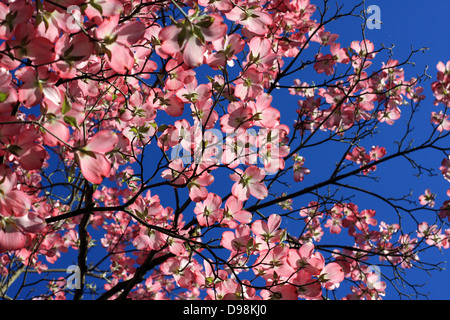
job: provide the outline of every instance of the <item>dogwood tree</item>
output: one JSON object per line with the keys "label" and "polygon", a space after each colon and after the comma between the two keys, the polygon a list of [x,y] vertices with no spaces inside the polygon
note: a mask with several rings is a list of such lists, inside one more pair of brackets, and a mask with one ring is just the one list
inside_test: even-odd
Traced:
{"label": "dogwood tree", "polygon": [[[324,299],[381,299],[388,290],[405,295],[398,283],[417,291],[407,274],[415,269],[433,270],[440,267],[436,262],[421,259],[424,253],[449,248],[450,192],[444,187],[427,184],[410,195],[408,188],[393,196],[376,187],[378,183],[397,184],[394,178],[382,169],[403,160],[397,170],[450,181],[449,132],[450,62],[437,64],[431,86],[434,97],[424,97],[422,84],[428,75],[410,76],[407,68],[419,49],[402,61],[389,54],[392,50],[362,37],[348,43],[341,42],[329,24],[357,16],[364,32],[366,18],[364,3],[347,6],[307,0],[219,0],[215,1],[79,0],[0,1],[0,296],[4,299]],[[389,141],[377,138],[395,126],[397,135]],[[427,104],[426,117],[417,117],[422,104]],[[417,130],[413,124],[418,120],[426,123]],[[431,152],[426,159],[417,156],[424,152]]]}

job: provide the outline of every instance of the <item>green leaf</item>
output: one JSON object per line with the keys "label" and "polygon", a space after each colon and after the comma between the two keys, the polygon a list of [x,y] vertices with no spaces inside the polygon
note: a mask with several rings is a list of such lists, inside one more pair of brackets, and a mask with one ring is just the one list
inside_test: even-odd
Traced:
{"label": "green leaf", "polygon": [[89,4],[98,11],[102,14],[103,14],[103,11],[102,6],[94,2],[95,1],[90,1]]}
{"label": "green leaf", "polygon": [[115,35],[111,37],[107,37],[103,39],[103,42],[107,44],[110,44],[115,43],[118,37],[119,36]]}
{"label": "green leaf", "polygon": [[94,158],[96,158],[96,154],[92,151],[87,150],[83,149],[79,149],[80,152],[86,155],[90,156]]}
{"label": "green leaf", "polygon": [[8,146],[8,151],[13,154],[17,156],[19,156],[19,154],[22,149],[20,146],[16,145],[12,145]]}
{"label": "green leaf", "polygon": [[138,134],[138,129],[135,127],[133,127],[129,130],[132,132],[136,134]]}
{"label": "green leaf", "polygon": [[202,43],[205,43],[205,39],[202,33],[200,28],[195,27],[194,26],[193,31],[196,37],[200,39]]}
{"label": "green leaf", "polygon": [[158,127],[156,122],[153,122],[149,124],[155,129],[157,129],[157,127]]}
{"label": "green leaf", "polygon": [[73,50],[73,44],[64,52],[64,56],[69,56],[70,54]]}
{"label": "green leaf", "polygon": [[37,14],[39,15],[36,15],[35,21],[35,25],[38,26],[39,26],[39,24],[43,22],[43,18],[42,14]]}
{"label": "green leaf", "polygon": [[163,132],[166,128],[167,130],[168,126],[164,124],[160,125],[158,128],[158,132]]}
{"label": "green leaf", "polygon": [[67,60],[77,62],[75,61],[79,61],[85,58],[84,56],[71,56],[65,59]]}
{"label": "green leaf", "polygon": [[107,55],[109,60],[111,61],[112,59],[112,54],[110,50],[105,46],[102,44],[101,48],[102,52],[103,52]]}
{"label": "green leaf", "polygon": [[0,103],[2,103],[8,98],[9,94],[10,93],[6,93],[0,92]]}
{"label": "green leaf", "polygon": [[72,108],[71,102],[69,101],[66,95],[65,95],[62,107],[62,114],[65,114],[71,110]]}
{"label": "green leaf", "polygon": [[177,39],[178,44],[180,48],[182,47],[184,42],[186,38],[186,35],[187,33],[185,28],[182,28],[180,33],[178,34]]}
{"label": "green leaf", "polygon": [[68,124],[76,128],[78,127],[78,125],[75,117],[71,116],[64,116],[63,120]]}
{"label": "green leaf", "polygon": [[73,165],[69,167],[68,174],[68,179],[69,183],[75,180],[75,178],[74,178],[76,173],[75,166]]}
{"label": "green leaf", "polygon": [[142,133],[144,134],[148,132],[150,128],[150,127],[143,126],[139,126],[138,130],[140,134],[141,133]]}
{"label": "green leaf", "polygon": [[204,18],[199,22],[195,25],[201,28],[208,28],[213,24],[214,20],[214,18],[210,16],[208,16]]}
{"label": "green leaf", "polygon": [[43,20],[45,27],[45,31],[47,31],[49,27],[49,22],[45,16],[43,16]]}

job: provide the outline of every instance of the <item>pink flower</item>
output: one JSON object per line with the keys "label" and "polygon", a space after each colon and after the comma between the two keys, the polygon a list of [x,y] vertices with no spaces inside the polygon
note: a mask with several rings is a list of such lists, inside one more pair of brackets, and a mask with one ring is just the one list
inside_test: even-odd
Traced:
{"label": "pink flower", "polygon": [[[177,91],[181,89],[188,83],[193,81],[195,77],[195,74],[193,70],[186,67],[181,63],[183,62],[176,59],[170,59],[165,66],[165,72],[167,73],[167,77],[164,83],[165,87],[168,91]],[[180,97],[183,101],[186,99]]]}
{"label": "pink flower", "polygon": [[241,102],[233,102],[228,105],[228,112],[220,118],[220,122],[221,130],[226,133],[241,132],[253,126],[253,121],[252,119],[253,115],[253,111],[251,108],[247,107]]}
{"label": "pink flower", "polygon": [[276,246],[269,249],[260,250],[259,256],[256,262],[255,261],[256,268],[255,272],[262,275],[267,279],[277,279],[281,277],[289,278],[296,272],[287,262],[287,260],[289,249],[287,246]]}
{"label": "pink flower", "polygon": [[371,296],[376,299],[380,296],[384,296],[385,294],[386,284],[383,280],[382,282],[379,275],[375,272],[371,272],[367,274],[366,275],[366,280],[367,286],[370,290]]}
{"label": "pink flower", "polygon": [[83,32],[72,37],[66,34],[59,38],[55,45],[55,52],[59,55],[59,59],[53,64],[56,67],[56,71],[61,78],[75,78],[77,71],[77,66],[89,59],[94,50],[94,45]]}
{"label": "pink flower", "polygon": [[191,288],[197,281],[195,266],[193,266],[190,258],[181,257],[183,258],[175,257],[177,258],[171,257],[161,264],[160,269],[165,275],[169,275],[173,276],[177,284],[178,285],[183,288]]}
{"label": "pink flower", "polygon": [[333,74],[334,72],[334,68],[335,62],[334,58],[330,54],[324,55],[321,53],[319,53],[316,58],[316,62],[314,65],[314,69],[315,69],[317,73],[324,73],[329,76]]}
{"label": "pink flower", "polygon": [[420,204],[429,206],[430,207],[434,207],[436,194],[433,193],[432,194],[430,189],[426,189],[424,194],[420,196],[419,197]]}
{"label": "pink flower", "polygon": [[441,132],[444,131],[449,131],[450,129],[450,119],[449,121],[450,116],[446,115],[441,111],[438,112],[440,113],[437,113],[433,111],[431,114],[431,117],[430,122],[433,124],[437,125],[437,127],[436,129]]}
{"label": "pink flower", "polygon": [[196,120],[200,121],[205,129],[212,129],[217,121],[219,117],[218,113],[213,107],[213,100],[210,98],[202,101],[197,101],[196,103],[192,103],[191,106],[192,113]]}
{"label": "pink flower", "polygon": [[56,103],[61,103],[60,94],[59,90],[54,86],[57,80],[57,76],[44,67],[40,67],[36,69],[32,67],[25,67],[16,71],[16,77],[23,82],[19,89],[19,101],[22,103],[28,108],[32,107],[40,103],[44,98]]}
{"label": "pink flower", "polygon": [[188,66],[193,67],[199,66],[203,63],[204,55],[206,51],[206,41],[216,41],[226,35],[227,27],[223,22],[223,18],[215,14],[210,15],[196,16],[192,16],[162,29],[159,34],[161,41],[161,50],[167,54],[176,56],[175,55],[182,53],[183,60]]}
{"label": "pink flower", "polygon": [[222,201],[221,197],[213,193],[209,193],[206,199],[202,202],[198,202],[194,208],[194,212],[197,216],[197,220],[201,226],[210,226],[217,222],[221,220],[223,216],[223,209],[220,208]]}
{"label": "pink flower", "polygon": [[330,229],[330,233],[334,234],[338,234],[341,232],[342,228],[342,219],[343,215],[340,213],[336,213],[338,214],[332,214],[331,216],[326,222],[324,226]]}
{"label": "pink flower", "polygon": [[296,277],[293,278],[291,282],[296,287],[297,293],[299,298],[304,299],[321,299],[322,295],[322,288],[320,284],[316,279],[311,276],[311,274],[304,270],[300,270],[300,271],[296,273]]}
{"label": "pink flower", "polygon": [[86,7],[84,11],[86,15],[90,20],[97,21],[101,21],[104,17],[117,16],[123,11],[123,4],[118,0],[93,0],[88,2]]}
{"label": "pink flower", "polygon": [[184,79],[183,83],[184,87],[177,90],[176,95],[178,97],[185,103],[190,103],[202,102],[211,98],[212,93],[211,92],[211,84],[201,84],[199,85],[196,77],[192,75],[187,75]]}
{"label": "pink flower", "polygon": [[259,71],[254,67],[252,66],[243,73],[238,79],[234,81],[235,85],[235,96],[240,99],[245,101],[246,100],[252,99],[256,98],[259,94],[263,93],[264,89],[262,85],[263,79],[263,73]]}
{"label": "pink flower", "polygon": [[271,173],[275,173],[285,168],[285,163],[284,159],[289,153],[289,146],[283,144],[284,136],[283,131],[276,128],[271,129],[261,128],[257,137],[256,142],[258,149],[258,156],[261,162],[263,163],[265,171]]}
{"label": "pink flower", "polygon": [[182,115],[184,110],[184,103],[179,97],[175,95],[173,91],[163,92],[158,90],[153,98],[148,98],[147,100],[151,107],[158,110],[163,110],[169,115],[173,117],[178,117]]}
{"label": "pink flower", "polygon": [[4,217],[0,216],[0,252],[19,250],[25,247],[30,239],[30,233],[39,233],[45,228],[45,224],[44,220],[35,214],[30,212],[26,215],[18,217],[19,216],[12,216]]}
{"label": "pink flower", "polygon": [[235,169],[236,173],[231,174],[230,177],[235,183],[232,187],[232,194],[238,199],[242,201],[249,199],[251,195],[258,199],[263,199],[267,197],[268,191],[266,187],[263,182],[265,175],[265,171],[253,165],[249,167],[244,172],[240,169]]}
{"label": "pink flower", "polygon": [[204,171],[202,174],[190,180],[188,184],[189,192],[189,197],[190,197],[192,201],[197,202],[202,201],[206,199],[208,195],[208,191],[205,187],[213,183],[214,179],[214,176],[209,173],[210,172]]}
{"label": "pink flower", "polygon": [[440,60],[436,66],[436,67],[438,71],[437,76],[437,80],[438,80],[442,82],[449,82],[450,78],[449,79],[450,73],[450,61],[447,61],[445,64],[441,61]]}
{"label": "pink flower", "polygon": [[279,229],[281,222],[281,216],[275,214],[271,214],[267,220],[267,222],[263,220],[258,220],[253,223],[251,228],[253,233],[261,240],[266,244],[270,243],[274,243],[280,241],[282,236],[284,235],[284,230]]}
{"label": "pink flower", "polygon": [[226,225],[231,228],[236,228],[238,224],[236,221],[243,223],[250,223],[253,215],[249,212],[243,209],[243,205],[242,201],[238,200],[235,196],[231,195],[225,203],[224,208],[224,213],[223,211],[224,218],[222,222],[223,225]]}
{"label": "pink flower", "polygon": [[86,179],[87,180],[95,184],[100,184],[103,180],[103,178],[109,176],[111,168],[111,164],[105,154],[113,150],[118,142],[118,136],[112,130],[102,130],[95,134],[84,147],[77,147],[75,153],[78,159],[81,171]]}
{"label": "pink flower", "polygon": [[0,178],[1,176],[0,185],[0,215],[6,217],[21,217],[27,215],[31,208],[31,198],[21,190],[16,189],[17,183],[18,183],[16,174],[7,166],[3,164],[0,164]]}
{"label": "pink flower", "polygon": [[439,169],[444,177],[447,181],[450,181],[450,154],[448,157],[443,159],[439,168]]}
{"label": "pink flower", "polygon": [[247,58],[250,63],[254,64],[263,71],[270,70],[273,66],[275,62],[278,57],[278,55],[273,52],[272,47],[271,41],[269,39],[260,37],[255,37],[250,40],[249,47],[250,51]]}
{"label": "pink flower", "polygon": [[249,249],[254,245],[254,241],[251,235],[251,230],[249,226],[245,224],[241,224],[233,231],[226,231],[222,233],[221,245],[225,248],[231,251],[231,254],[234,255],[238,253],[246,252]]}
{"label": "pink flower", "polygon": [[386,155],[386,149],[383,147],[376,146],[372,146],[371,151],[369,151],[370,160],[373,161],[377,161],[382,158]]}
{"label": "pink flower", "polygon": [[182,159],[176,159],[171,161],[169,165],[169,169],[164,170],[161,175],[164,179],[168,180],[172,183],[177,185],[181,185],[186,183],[188,178],[191,176],[192,172],[185,168]]}
{"label": "pink flower", "polygon": [[[294,285],[288,284],[285,284],[281,285],[277,285],[273,286],[270,290],[262,290],[261,295],[264,300],[298,300],[298,296],[297,289]],[[271,286],[272,281],[268,281],[266,286]]]}
{"label": "pink flower", "polygon": [[363,162],[368,161],[368,157],[366,155],[365,149],[366,148],[357,146],[358,147],[353,148],[353,150],[346,155],[346,159],[349,160],[356,162],[358,164],[365,163]]}
{"label": "pink flower", "polygon": [[314,33],[311,40],[315,41],[319,43],[324,46],[330,45],[334,44],[337,39],[338,39],[339,35],[335,34],[331,34],[329,31],[325,31],[325,29],[326,28],[322,27]]}
{"label": "pink flower", "polygon": [[212,42],[213,47],[216,51],[207,56],[207,63],[211,68],[215,69],[219,69],[219,66],[225,67],[227,63],[234,63],[233,60],[237,58],[236,55],[244,49],[245,45],[244,41],[239,34],[230,34],[232,35],[227,35]]}
{"label": "pink flower", "polygon": [[378,120],[381,122],[385,122],[390,125],[393,125],[397,119],[398,120],[401,116],[401,111],[397,104],[393,101],[392,100],[394,99],[390,99],[386,106],[385,110],[381,111],[379,111],[378,116]]}
{"label": "pink flower", "polygon": [[221,12],[226,12],[230,11],[233,7],[232,1],[230,0],[198,0],[198,4],[202,6],[210,8],[214,11],[214,10],[218,10]]}
{"label": "pink flower", "polygon": [[10,145],[9,148],[10,152],[17,156],[18,161],[22,168],[26,170],[37,170],[42,167],[43,163],[47,156],[47,153],[43,146],[35,142],[40,137],[37,131],[33,129],[28,129],[22,131],[16,138],[13,145]]}
{"label": "pink flower", "polygon": [[[50,63],[55,61],[56,55],[54,49],[54,43],[47,38],[39,36],[36,29],[34,29],[32,25],[28,23],[17,25],[14,34],[14,39],[8,41],[7,43],[9,47],[14,48],[15,57],[21,59],[28,58],[36,65],[41,65]],[[21,12],[19,15],[26,14]]]}
{"label": "pink flower", "polygon": [[27,236],[13,223],[4,219],[0,220],[0,254],[6,251],[10,251],[19,250],[26,246],[27,240]]}
{"label": "pink flower", "polygon": [[289,252],[288,263],[296,270],[303,270],[311,275],[319,275],[324,267],[324,260],[323,255],[318,252],[314,253],[314,244],[309,242],[305,242],[299,249],[291,249]]}
{"label": "pink flower", "polygon": [[342,268],[339,264],[335,262],[331,262],[324,267],[318,277],[320,282],[321,282],[322,286],[329,290],[333,290],[337,288],[344,279],[345,275]]}
{"label": "pink flower", "polygon": [[17,1],[7,5],[0,2],[0,20],[3,22],[0,26],[0,39],[5,40],[12,39],[14,36],[14,32],[18,26],[28,21],[32,17],[33,13],[33,8],[30,4],[23,1]]}
{"label": "pink flower", "polygon": [[143,229],[139,235],[135,237],[133,241],[133,245],[139,250],[160,250],[163,245],[167,242],[167,237],[159,231],[153,230],[143,227]]}
{"label": "pink flower", "polygon": [[226,17],[230,20],[235,21],[239,24],[246,27],[249,31],[254,33],[258,35],[265,35],[269,30],[268,26],[270,26],[273,21],[271,16],[267,13],[262,11],[258,8],[254,7],[248,8],[244,8],[239,6],[235,6],[232,10],[226,13]]}
{"label": "pink flower", "polygon": [[106,55],[106,60],[114,71],[121,74],[125,74],[129,72],[133,69],[135,62],[134,54],[129,47],[139,41],[143,36],[145,32],[145,27],[143,23],[139,21],[135,21],[119,25],[119,15],[114,15],[104,19],[95,31],[95,34],[98,39],[102,41],[102,49]]}
{"label": "pink flower", "polygon": [[251,101],[247,104],[253,111],[252,120],[255,120],[253,124],[262,127],[269,128],[273,128],[279,124],[280,114],[279,110],[271,106],[271,101],[272,103],[273,98],[270,94],[262,93],[256,97],[256,101]]}
{"label": "pink flower", "polygon": [[303,181],[305,175],[310,174],[310,169],[304,167],[304,162],[305,160],[303,156],[299,156],[295,154],[294,157],[294,161],[295,161],[293,166],[294,176],[293,174],[294,181],[299,182]]}
{"label": "pink flower", "polygon": [[350,60],[348,56],[347,48],[340,48],[340,44],[336,43],[332,43],[330,46],[330,51],[333,56],[334,60],[340,63],[346,64],[350,62]]}
{"label": "pink flower", "polygon": [[360,57],[363,57],[367,56],[368,59],[373,59],[375,55],[374,50],[374,45],[371,41],[367,40],[364,40],[360,42],[356,41],[353,41],[350,46],[353,51]]}

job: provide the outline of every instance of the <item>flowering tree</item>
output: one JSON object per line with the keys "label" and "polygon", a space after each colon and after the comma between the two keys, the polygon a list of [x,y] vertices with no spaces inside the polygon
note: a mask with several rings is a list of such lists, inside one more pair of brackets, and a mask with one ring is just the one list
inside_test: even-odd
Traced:
{"label": "flowering tree", "polygon": [[[377,179],[391,181],[389,177],[376,177],[381,168],[401,158],[420,174],[438,172],[439,179],[450,181],[450,159],[448,155],[450,63],[438,63],[436,79],[430,84],[434,95],[434,110],[427,112],[426,124],[414,140],[414,121],[425,98],[420,84],[427,74],[409,78],[404,68],[418,51],[413,51],[404,62],[386,56],[390,48],[378,47],[364,36],[350,43],[339,43],[329,24],[350,17],[365,17],[364,3],[349,7],[299,0],[250,1],[244,0],[190,1],[64,0],[42,1],[0,1],[0,178],[0,296],[4,299],[26,298],[47,299],[380,299],[400,281],[407,285],[408,269],[436,269],[438,264],[420,260],[424,251],[449,248],[450,200],[437,202],[437,193],[447,192],[426,185],[417,197],[393,197],[371,188]],[[377,141],[378,134],[398,125],[396,144]],[[430,151],[438,162],[419,162],[415,155]],[[307,159],[312,153],[321,154],[324,162],[319,168]],[[76,265],[76,286],[70,283],[69,265]]]}

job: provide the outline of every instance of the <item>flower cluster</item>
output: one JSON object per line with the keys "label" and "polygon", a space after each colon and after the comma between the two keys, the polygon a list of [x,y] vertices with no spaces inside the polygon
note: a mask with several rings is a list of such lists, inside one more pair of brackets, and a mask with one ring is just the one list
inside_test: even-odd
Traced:
{"label": "flower cluster", "polygon": [[[340,175],[350,162],[358,165],[347,175],[369,174],[385,161],[433,146],[449,131],[450,64],[438,63],[437,80],[431,84],[436,106],[445,105],[445,110],[431,112],[432,129],[442,135],[417,148],[396,151],[378,145],[366,150],[364,138],[376,128],[395,125],[409,102],[415,104],[424,99],[418,79],[405,77],[404,63],[390,58],[375,69],[379,51],[370,40],[338,42],[340,35],[330,32],[320,10],[309,0],[198,0],[194,1],[76,0],[52,1],[0,1],[0,268],[1,298],[7,298],[24,271],[32,269],[45,279],[70,251],[77,253],[82,288],[75,290],[74,299],[81,299],[88,289],[104,299],[324,299],[347,287],[343,283],[351,283],[350,293],[339,296],[343,299],[381,299],[388,285],[370,263],[407,269],[415,266],[423,245],[448,249],[450,232],[441,225],[413,219],[418,228],[400,233],[400,224],[382,219],[375,209],[360,209],[334,188],[348,176]],[[346,145],[329,178],[315,184],[324,171],[314,163],[313,148],[329,141]],[[428,187],[419,197],[420,209],[434,211],[439,219],[450,221],[450,199],[438,206],[436,194]],[[71,295],[66,278],[57,276],[37,299],[66,299]],[[450,182],[450,157],[447,153],[439,168],[444,178]],[[287,89],[294,103],[278,100],[277,89]],[[311,81],[296,75],[309,67],[318,80]],[[94,274],[99,286],[89,284],[85,276]],[[334,158],[325,150],[325,161]]]}

